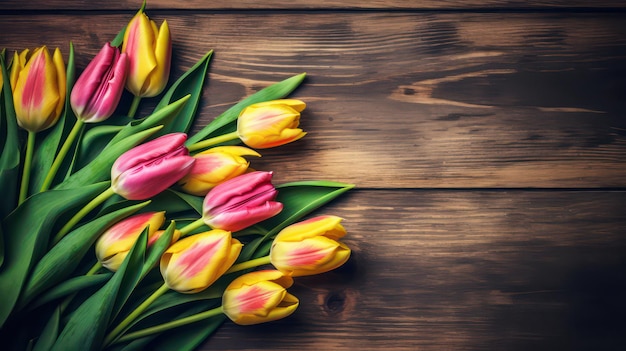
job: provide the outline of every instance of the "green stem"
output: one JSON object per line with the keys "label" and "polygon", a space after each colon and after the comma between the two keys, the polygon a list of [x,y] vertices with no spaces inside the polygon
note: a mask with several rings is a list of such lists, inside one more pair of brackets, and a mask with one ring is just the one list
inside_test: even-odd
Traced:
{"label": "green stem", "polygon": [[129,117],[133,118],[136,113],[137,110],[140,102],[141,101],[141,97],[139,96],[134,96],[129,109],[128,116]]}
{"label": "green stem", "polygon": [[88,276],[95,275],[99,269],[103,267],[102,265],[98,260],[86,274],[85,272],[85,276]]}
{"label": "green stem", "polygon": [[230,267],[225,273],[225,274],[232,273],[252,268],[271,263],[270,256],[268,255],[269,256],[265,256],[247,261],[236,264]]}
{"label": "green stem", "polygon": [[54,160],[52,165],[46,176],[42,185],[40,191],[41,192],[48,190],[54,179],[64,159],[72,145],[77,136],[81,131],[84,124],[83,120],[77,119],[75,123]]}
{"label": "green stem", "polygon": [[229,133],[223,135],[204,140],[198,142],[187,147],[190,152],[196,151],[207,148],[214,145],[233,140],[239,138],[237,131]]}
{"label": "green stem", "polygon": [[133,321],[153,303],[157,298],[161,296],[169,290],[166,284],[164,284],[145,300],[122,321],[118,324],[116,328],[111,331],[107,336],[104,341],[104,346],[108,345],[117,339],[123,331],[127,328],[129,324]]}
{"label": "green stem", "polygon": [[186,325],[206,319],[222,314],[223,312],[222,305],[213,309],[176,320],[151,327],[127,334],[118,339],[116,343],[126,342],[151,335],[156,333],[160,333],[171,329]]}
{"label": "green stem", "polygon": [[70,219],[61,229],[56,235],[54,239],[53,244],[58,243],[72,228],[75,225],[90,212],[110,197],[115,194],[115,193],[110,186],[108,189],[104,191],[92,200],[87,204]]}
{"label": "green stem", "polygon": [[191,232],[201,227],[205,224],[202,218],[200,218],[189,224],[180,229],[181,234],[180,236],[181,238],[187,236]]}
{"label": "green stem", "polygon": [[36,133],[29,131],[28,134],[26,150],[22,179],[20,190],[19,199],[19,204],[21,204],[26,198],[28,194],[29,181],[35,142],[36,137]]}

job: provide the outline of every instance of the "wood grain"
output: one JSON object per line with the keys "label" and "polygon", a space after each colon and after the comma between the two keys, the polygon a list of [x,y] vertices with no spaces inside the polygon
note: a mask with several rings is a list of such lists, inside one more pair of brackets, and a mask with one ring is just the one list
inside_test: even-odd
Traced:
{"label": "wood grain", "polygon": [[[154,17],[158,21],[167,18],[174,34],[175,66],[173,76],[178,76],[210,49],[215,50],[204,100],[199,112],[199,128],[238,100],[271,83],[306,70],[309,78],[294,95],[308,102],[301,126],[310,133],[305,139],[287,147],[263,151],[265,156],[255,167],[274,167],[279,181],[326,178],[356,183],[363,187],[428,188],[537,187],[620,187],[626,185],[626,122],[625,84],[626,40],[626,14],[517,14],[461,13],[439,14],[401,13],[310,13],[296,17],[292,14],[196,14],[185,12]],[[76,47],[79,67],[83,67],[104,41],[110,40],[126,22],[130,15],[88,14],[80,15],[0,16],[0,32],[15,34],[0,38],[0,47],[16,50],[26,43],[62,47],[66,54],[70,38]],[[64,35],[69,26],[72,34]]]}
{"label": "wood grain", "polygon": [[[624,8],[626,4],[619,0],[604,0],[600,1],[580,0],[563,1],[559,0],[542,1],[538,0],[521,1],[517,0],[374,0],[345,0],[341,1],[325,0],[267,0],[263,1],[249,0],[215,0],[211,1],[199,0],[190,0],[175,2],[168,0],[150,0],[147,5],[147,9],[191,9],[195,10],[262,9],[280,10],[291,9],[391,9],[439,9],[443,10],[458,9],[481,9],[485,10],[504,9],[542,9],[557,8],[561,9],[582,8]],[[137,10],[141,5],[141,0],[100,1],[96,2],[85,0],[34,0],[30,1],[12,0],[3,0],[0,4],[0,9],[13,10],[113,10]]]}
{"label": "wood grain", "polygon": [[348,233],[344,241],[355,251],[346,266],[324,275],[297,279],[292,293],[301,298],[301,307],[292,317],[272,324],[244,327],[227,323],[200,350],[582,350],[618,350],[626,346],[626,325],[624,321],[626,282],[623,272],[626,267],[626,220],[623,209],[626,204],[626,192],[532,191],[465,191],[357,190],[322,212],[343,216]]}

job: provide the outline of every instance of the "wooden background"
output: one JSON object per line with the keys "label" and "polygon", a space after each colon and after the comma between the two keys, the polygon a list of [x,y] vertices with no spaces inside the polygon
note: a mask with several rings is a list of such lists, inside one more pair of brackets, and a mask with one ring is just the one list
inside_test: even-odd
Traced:
{"label": "wooden background", "polygon": [[[292,317],[269,324],[241,328],[227,322],[201,350],[616,350],[626,349],[626,102],[626,5],[625,1],[401,0],[378,1],[280,0],[267,1],[239,0],[190,1],[148,0],[147,14],[158,23],[167,18],[174,40],[174,77],[178,76],[212,48],[215,52],[196,130],[232,104],[260,88],[300,72],[308,72],[304,85],[292,95],[309,103],[301,121],[307,138],[288,146],[265,151],[262,161],[252,161],[255,169],[274,169],[277,183],[308,179],[326,179],[358,184],[356,189],[322,211],[344,217],[354,255],[344,268],[320,276],[298,279],[293,291],[301,300],[301,307]],[[111,40],[141,4],[137,1],[3,0],[0,4],[0,47],[12,51],[44,44],[60,48],[67,56],[69,39],[74,42],[79,70],[83,68],[105,41]]]}

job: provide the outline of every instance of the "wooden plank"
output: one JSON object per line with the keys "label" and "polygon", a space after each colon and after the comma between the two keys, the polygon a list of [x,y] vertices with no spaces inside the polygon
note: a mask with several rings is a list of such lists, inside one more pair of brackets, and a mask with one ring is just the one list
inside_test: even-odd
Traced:
{"label": "wooden plank", "polygon": [[[173,31],[176,77],[210,49],[215,49],[209,82],[200,112],[201,126],[245,96],[273,82],[306,70],[308,78],[294,96],[309,102],[301,121],[308,137],[289,146],[263,151],[264,158],[252,166],[275,169],[278,181],[286,175],[300,179],[330,179],[356,183],[364,187],[426,188],[531,187],[622,187],[626,185],[626,132],[625,105],[626,15],[622,14],[460,13],[380,13],[376,12],[284,14],[280,13],[255,14],[239,13],[195,14],[186,12],[154,17],[159,22],[166,17]],[[15,50],[26,44],[60,46],[67,52],[68,39],[76,45],[79,67],[83,67],[105,41],[111,39],[130,17],[126,14],[86,14],[78,16],[0,16],[0,32],[13,34],[0,37],[0,46]]]}
{"label": "wooden plank", "polygon": [[300,298],[301,305],[294,315],[284,320],[262,325],[242,327],[227,322],[200,350],[560,350],[617,350],[626,347],[626,323],[623,317],[626,307],[623,297],[626,292],[626,241],[625,192],[511,191],[417,191],[357,190],[323,211],[345,217],[344,224],[348,231],[345,241],[355,251],[347,266],[320,276],[298,278],[291,292]]}
{"label": "wooden plank", "polygon": [[[368,1],[352,0],[337,1],[329,0],[295,0],[291,1],[279,0],[258,1],[254,0],[216,0],[212,1],[196,0],[190,0],[173,3],[169,0],[148,0],[147,5],[148,9],[181,9],[204,10],[228,10],[267,9],[271,10],[294,9],[423,9],[440,9],[444,10],[457,9],[543,9],[556,8],[560,9],[577,8],[624,8],[626,4],[620,0],[607,0],[597,1],[583,0],[561,1],[557,0],[547,1],[535,0],[525,1],[503,0],[414,0],[410,1],[402,0],[372,0]],[[137,10],[141,5],[141,1],[135,0],[105,1],[95,2],[84,0],[35,0],[26,2],[19,0],[5,0],[0,3],[0,10]]]}

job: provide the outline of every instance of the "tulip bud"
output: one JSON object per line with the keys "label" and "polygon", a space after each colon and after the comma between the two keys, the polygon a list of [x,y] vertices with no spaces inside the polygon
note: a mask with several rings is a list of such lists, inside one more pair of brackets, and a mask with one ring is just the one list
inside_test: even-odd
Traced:
{"label": "tulip bud", "polygon": [[126,54],[121,54],[118,48],[106,43],[100,51],[87,66],[74,85],[70,98],[71,106],[78,119],[88,123],[93,123],[102,121],[110,117],[115,110],[120,100],[124,87],[128,70],[128,59]]}
{"label": "tulip bud", "polygon": [[222,146],[209,149],[203,152],[193,155],[196,161],[191,170],[180,182],[182,189],[187,193],[199,196],[203,196],[207,194],[210,189],[227,180],[231,179],[244,173],[248,170],[249,162],[241,156],[247,155],[261,157],[256,151],[240,146]]}
{"label": "tulip bud", "polygon": [[149,226],[148,235],[151,242],[156,241],[155,235],[164,222],[165,218],[164,212],[148,212],[129,217],[117,223],[104,232],[98,239],[95,246],[96,255],[99,262],[106,268],[112,271],[116,271],[122,263],[139,236],[147,226]]}
{"label": "tulip bud", "polygon": [[171,289],[183,293],[194,293],[202,291],[208,287],[226,272],[239,256],[242,245],[237,239],[233,239],[230,232],[222,230],[212,230],[183,238],[174,244],[162,255],[160,263],[160,270],[166,285]]}
{"label": "tulip bud", "polygon": [[122,52],[127,53],[130,61],[130,69],[128,78],[126,83],[126,87],[133,95],[141,97],[152,97],[158,95],[165,87],[167,83],[170,71],[172,45],[170,33],[167,21],[163,22],[158,30],[155,23],[144,13],[140,11],[131,19],[128,25],[125,34],[122,48]]}
{"label": "tulip bud", "polygon": [[46,46],[34,50],[33,54],[27,59],[29,51],[25,50],[20,54],[15,53],[11,69],[11,81],[15,111],[18,125],[31,132],[39,132],[52,126],[57,122],[64,107],[66,92],[66,76],[65,65],[59,49],[55,49],[52,58]]}
{"label": "tulip bud", "polygon": [[238,231],[278,214],[282,209],[282,204],[274,201],[278,192],[271,183],[272,172],[254,171],[256,172],[247,173],[221,183],[209,191],[203,202],[203,221],[210,227],[233,231]]}
{"label": "tulip bud", "polygon": [[156,195],[175,183],[188,173],[195,161],[192,157],[188,156],[188,151],[184,145],[187,136],[183,133],[170,133],[135,147],[121,155],[112,166],[111,175],[111,186],[114,192],[130,200],[144,200]]}
{"label": "tulip bud", "polygon": [[281,99],[253,104],[245,108],[240,114],[238,118],[237,129],[237,133],[240,139],[247,145],[254,148],[269,148],[279,146],[302,138],[306,134],[299,127],[300,112],[306,108],[305,103],[299,100],[291,99]]}
{"label": "tulip bud", "polygon": [[293,277],[311,275],[327,272],[340,266],[349,259],[351,251],[345,244],[337,241],[347,233],[340,223],[342,219],[335,216],[320,216],[311,219],[290,225],[277,234],[272,244],[270,255],[271,264],[285,274]]}
{"label": "tulip bud", "polygon": [[297,298],[285,290],[293,284],[293,279],[275,270],[262,270],[245,274],[237,278],[230,283],[223,294],[222,303],[222,307],[224,314],[230,318],[234,323],[241,325],[252,325],[277,320],[288,316],[294,312],[300,303]]}

